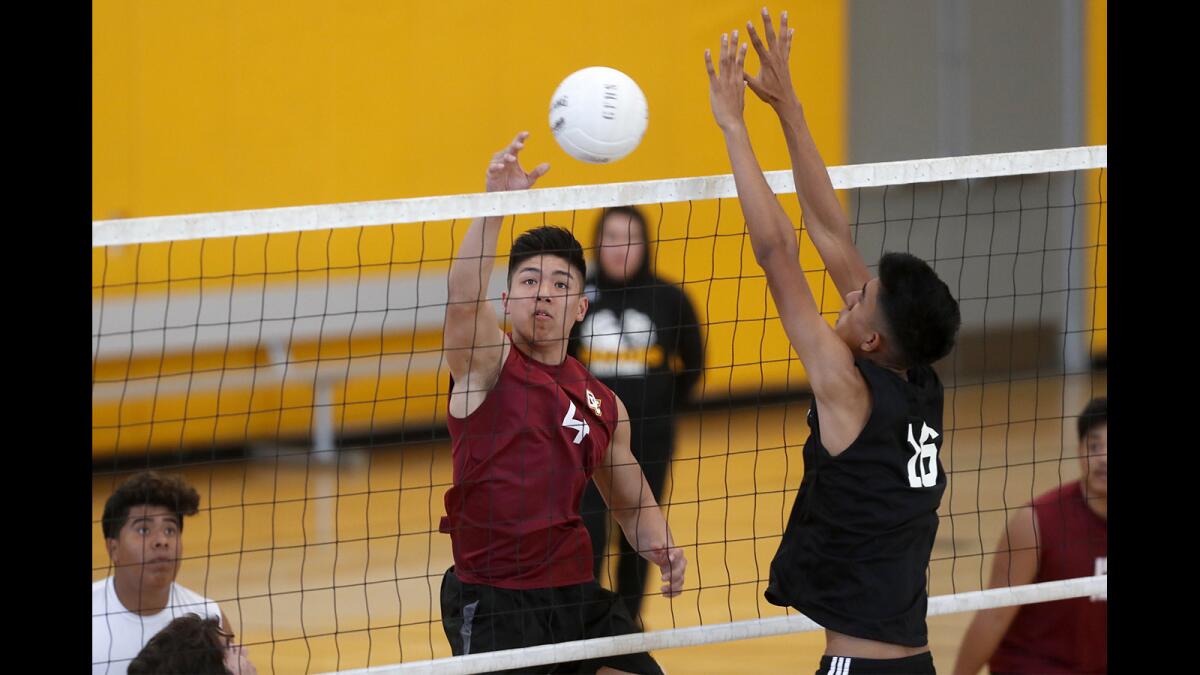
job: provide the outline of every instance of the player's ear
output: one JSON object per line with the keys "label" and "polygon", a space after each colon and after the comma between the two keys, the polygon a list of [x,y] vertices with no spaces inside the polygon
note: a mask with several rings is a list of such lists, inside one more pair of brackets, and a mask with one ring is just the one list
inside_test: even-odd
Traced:
{"label": "player's ear", "polygon": [[116,558],[116,554],[118,547],[118,539],[105,538],[105,542],[111,562],[117,562]]}
{"label": "player's ear", "polygon": [[588,297],[584,294],[580,294],[575,321],[577,322],[582,321],[586,314],[589,304]]}
{"label": "player's ear", "polygon": [[501,294],[502,307],[506,316],[508,313],[508,294],[506,291],[502,291]]}
{"label": "player's ear", "polygon": [[870,331],[863,339],[860,343],[860,350],[866,353],[877,352],[881,350],[883,346],[883,336],[877,331]]}

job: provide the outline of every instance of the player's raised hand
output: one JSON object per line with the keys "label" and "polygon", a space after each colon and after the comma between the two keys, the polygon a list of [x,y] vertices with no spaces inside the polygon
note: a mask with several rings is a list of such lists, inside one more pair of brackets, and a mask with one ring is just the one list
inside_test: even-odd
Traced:
{"label": "player's raised hand", "polygon": [[645,557],[660,568],[662,585],[660,590],[665,597],[675,597],[682,593],[687,561],[681,548],[673,546],[647,551]]}
{"label": "player's raised hand", "polygon": [[766,43],[760,38],[751,21],[746,24],[750,39],[760,59],[761,66],[759,76],[753,77],[747,73],[743,73],[746,82],[759,98],[773,107],[792,102],[796,99],[788,64],[794,30],[788,26],[787,11],[782,12],[778,36],[776,35],[768,9],[764,7],[762,13]]}
{"label": "player's raised hand", "polygon": [[715,70],[710,50],[705,50],[705,61],[710,84],[710,102],[715,119],[719,127],[726,130],[743,124],[744,96],[743,66],[748,45],[744,43],[738,46],[738,30],[733,30],[731,41],[729,34],[722,34],[720,52],[718,61],[719,71]]}
{"label": "player's raised hand", "polygon": [[519,133],[507,147],[494,154],[488,167],[485,184],[487,192],[518,190],[530,188],[543,175],[550,169],[549,163],[541,163],[530,172],[525,172],[520,165],[518,158],[518,154],[524,146],[524,141],[529,137],[529,132],[524,131]]}

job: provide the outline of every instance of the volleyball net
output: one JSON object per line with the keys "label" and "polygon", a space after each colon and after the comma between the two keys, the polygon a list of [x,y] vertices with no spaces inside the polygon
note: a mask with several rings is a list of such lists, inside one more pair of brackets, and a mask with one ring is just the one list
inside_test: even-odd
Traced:
{"label": "volleyball net", "polygon": [[[201,513],[189,520],[179,582],[221,603],[262,672],[402,671],[471,672],[815,629],[810,620],[763,600],[770,564],[800,481],[808,402],[804,370],[788,344],[749,243],[731,175],[520,191],[93,222],[93,579],[113,573],[98,528],[105,497],[131,472],[149,467],[183,475],[202,495]],[[499,303],[511,240],[530,228],[550,223],[572,230],[595,265],[596,220],[606,207],[641,207],[649,224],[651,270],[680,286],[696,310],[703,340],[703,376],[675,417],[676,441],[661,504],[690,564],[685,592],[671,601],[649,592],[641,608],[646,633],[453,659],[442,631],[437,589],[451,558],[448,536],[437,531],[452,473],[446,421],[449,374],[442,352],[449,263],[474,216],[506,216],[488,298]],[[1090,398],[1106,394],[1107,330],[1107,147],[1097,146],[834,167],[829,171],[852,223],[856,244],[870,266],[886,251],[908,251],[930,262],[959,301],[963,324],[955,351],[935,366],[947,388],[943,464],[949,477],[929,572],[930,614],[1106,593],[1105,577],[987,591],[992,557],[1008,517],[1038,494],[1078,475],[1074,418]],[[832,323],[842,302],[805,232],[799,254],[822,311]],[[800,231],[791,171],[772,171],[766,177]]]}

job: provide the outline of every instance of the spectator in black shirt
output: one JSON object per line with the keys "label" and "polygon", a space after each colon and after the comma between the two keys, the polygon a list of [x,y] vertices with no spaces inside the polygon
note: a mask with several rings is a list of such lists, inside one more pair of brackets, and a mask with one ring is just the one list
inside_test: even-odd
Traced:
{"label": "spectator in black shirt", "polygon": [[[674,408],[685,401],[703,370],[703,348],[700,328],[693,308],[680,286],[659,278],[651,270],[651,248],[645,216],[636,207],[624,206],[603,210],[596,224],[596,266],[584,289],[591,303],[586,318],[575,327],[570,353],[581,361],[625,403],[631,418],[631,448],[656,499],[660,498],[675,443]],[[632,617],[637,620],[646,580],[646,561],[621,539],[615,590],[625,601]],[[594,485],[589,484],[581,503],[581,513],[591,536],[596,577],[600,576],[608,541],[608,511]]]}

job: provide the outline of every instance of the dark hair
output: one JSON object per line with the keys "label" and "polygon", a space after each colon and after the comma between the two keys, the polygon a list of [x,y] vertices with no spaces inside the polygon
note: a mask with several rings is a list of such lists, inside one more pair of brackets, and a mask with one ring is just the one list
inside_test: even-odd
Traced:
{"label": "dark hair", "polygon": [[896,354],[906,367],[931,364],[949,353],[953,347],[961,321],[958,303],[951,295],[947,286],[926,262],[908,253],[891,252],[881,256],[879,267],[879,277],[881,284],[880,302]]}
{"label": "dark hair", "polygon": [[162,675],[184,673],[226,675],[230,672],[224,664],[225,648],[224,635],[216,618],[202,618],[196,614],[191,613],[176,618],[149,640],[134,659],[128,664],[127,671],[129,675]]}
{"label": "dark hair", "polygon": [[597,263],[595,274],[597,284],[600,288],[604,288],[645,284],[650,271],[651,247],[647,221],[641,210],[633,206],[619,206],[603,209],[600,213],[595,224],[595,244],[597,257],[602,243],[604,223],[613,215],[624,215],[639,226],[645,247],[645,254],[638,268],[628,280],[618,280],[610,278],[605,271],[603,265]]}
{"label": "dark hair", "polygon": [[1079,436],[1081,440],[1085,438],[1089,432],[1095,428],[1103,425],[1107,425],[1107,396],[1092,399],[1086,406],[1079,416],[1077,421]]}
{"label": "dark hair", "polygon": [[554,255],[564,259],[579,271],[581,285],[586,275],[586,263],[584,259],[582,247],[570,231],[556,226],[542,226],[528,231],[519,236],[513,243],[510,255],[508,274],[509,284],[520,263],[532,257],[545,254]]}
{"label": "dark hair", "polygon": [[107,500],[102,517],[102,528],[105,539],[116,539],[127,519],[130,508],[134,506],[147,505],[164,507],[176,513],[179,517],[180,532],[183,528],[183,517],[194,515],[198,512],[200,498],[196,490],[177,476],[166,476],[153,471],[144,471],[131,477],[119,486]]}

